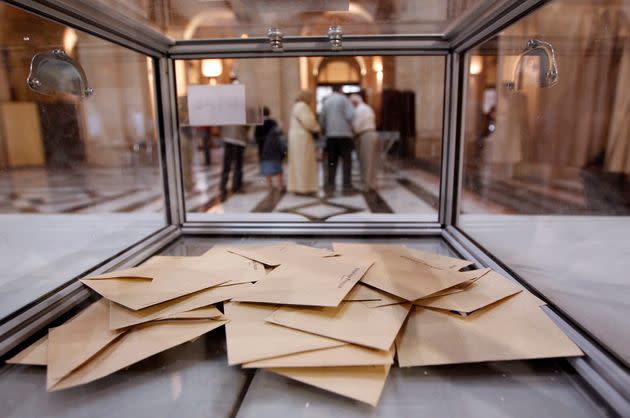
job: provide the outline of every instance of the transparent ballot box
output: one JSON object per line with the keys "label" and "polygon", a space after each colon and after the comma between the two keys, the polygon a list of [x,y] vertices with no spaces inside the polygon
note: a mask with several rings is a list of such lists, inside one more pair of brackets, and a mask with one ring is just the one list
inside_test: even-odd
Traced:
{"label": "transparent ballot box", "polygon": [[6,417],[84,417],[119,416],[254,417],[298,416],[387,417],[393,416],[556,417],[630,416],[630,347],[627,219],[630,213],[629,150],[630,0],[507,0],[404,0],[78,1],[0,0],[0,263],[0,409]]}

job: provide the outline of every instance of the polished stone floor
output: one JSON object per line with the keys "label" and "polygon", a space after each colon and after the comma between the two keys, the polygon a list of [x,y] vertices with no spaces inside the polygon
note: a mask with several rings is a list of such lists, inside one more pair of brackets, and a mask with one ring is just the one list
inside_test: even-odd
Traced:
{"label": "polished stone floor", "polygon": [[[319,195],[307,197],[269,190],[263,177],[258,174],[258,164],[253,150],[249,150],[244,167],[244,193],[229,195],[227,201],[221,202],[219,190],[222,150],[217,148],[213,153],[210,167],[202,163],[200,154],[196,154],[188,174],[191,180],[185,193],[186,208],[192,220],[213,218],[217,216],[274,213],[278,216],[285,213],[287,219],[306,221],[327,221],[360,219],[366,214],[377,214],[391,218],[411,218],[424,221],[436,221],[439,196],[439,164],[435,162],[391,161],[387,170],[381,169],[378,175],[378,190],[371,192],[360,192],[347,196],[337,192],[329,196],[320,191]],[[156,164],[127,167],[105,168],[80,166],[62,170],[39,168],[4,170],[0,172],[0,213],[100,213],[123,212],[158,213],[164,210],[159,170]],[[465,178],[462,202],[462,213],[510,214],[607,215],[630,215],[630,200],[617,179],[595,176],[589,173],[577,177],[543,182],[532,177],[505,177],[484,175],[467,170]],[[353,164],[353,183],[358,189],[362,187],[357,160]],[[320,185],[323,176],[320,163]]]}

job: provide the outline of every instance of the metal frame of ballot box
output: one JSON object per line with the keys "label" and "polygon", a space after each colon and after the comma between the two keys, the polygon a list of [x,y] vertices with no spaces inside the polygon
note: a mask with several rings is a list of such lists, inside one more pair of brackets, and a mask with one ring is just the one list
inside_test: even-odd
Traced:
{"label": "metal frame of ballot box", "polygon": [[[332,50],[327,36],[284,37],[282,51],[273,51],[267,37],[239,39],[173,40],[147,25],[143,25],[118,11],[94,0],[4,0],[9,4],[50,20],[72,27],[143,54],[152,59],[153,63],[159,130],[159,154],[163,193],[166,209],[166,227],[93,268],[89,273],[94,274],[116,268],[135,265],[182,236],[192,235],[334,236],[442,237],[459,255],[476,261],[478,267],[489,266],[522,284],[542,299],[546,298],[457,227],[462,185],[462,172],[465,95],[467,79],[467,52],[545,4],[549,0],[487,0],[479,2],[449,25],[443,33],[430,34],[343,36],[343,51]],[[175,84],[175,60],[181,59],[327,56],[340,55],[437,55],[446,57],[445,73],[442,154],[439,202],[438,222],[308,222],[191,222],[186,220],[180,153]],[[590,389],[609,406],[610,410],[622,416],[630,416],[630,375],[627,368],[560,309],[550,303],[545,310],[578,344],[587,355],[582,358],[568,360]],[[63,287],[39,299],[0,323],[0,355],[4,355],[88,297],[90,292],[79,284],[77,276]]]}

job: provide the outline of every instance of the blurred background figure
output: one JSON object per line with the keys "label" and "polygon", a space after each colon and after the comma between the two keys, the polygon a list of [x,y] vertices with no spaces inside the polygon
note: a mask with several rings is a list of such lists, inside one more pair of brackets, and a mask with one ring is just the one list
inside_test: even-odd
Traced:
{"label": "blurred background figure", "polygon": [[320,127],[317,122],[315,115],[311,109],[311,104],[313,96],[311,92],[307,90],[303,90],[298,95],[292,109],[288,135],[288,190],[293,193],[306,194],[316,193],[318,189],[317,162],[316,144],[314,135],[320,132]]}
{"label": "blurred background figure", "polygon": [[242,191],[243,163],[243,159],[245,148],[247,144],[247,138],[248,126],[234,126],[223,126],[221,129],[221,135],[224,147],[223,165],[220,185],[221,199],[223,201],[227,199],[227,185],[232,167],[234,166],[232,178],[232,192],[235,193]]}
{"label": "blurred background figure", "polygon": [[352,94],[350,99],[355,108],[352,121],[352,125],[355,135],[355,147],[359,158],[361,178],[364,185],[364,191],[370,191],[377,188],[376,174],[379,155],[379,139],[376,131],[375,114],[372,108],[364,102],[363,98],[357,94]]}
{"label": "blurred background figure", "polygon": [[326,136],[326,147],[328,163],[325,189],[328,193],[335,190],[335,181],[338,161],[341,157],[343,168],[343,192],[350,192],[354,191],[351,180],[351,171],[353,142],[352,141],[353,133],[351,123],[353,117],[354,111],[353,107],[349,99],[345,95],[341,93],[341,86],[336,84],[333,88],[333,93],[324,100],[319,119],[323,132]]}
{"label": "blurred background figure", "polygon": [[269,189],[273,190],[273,177],[277,176],[277,189],[281,191],[284,189],[283,182],[282,159],[283,161],[286,151],[286,147],[282,140],[282,132],[277,122],[271,118],[269,108],[263,107],[264,124],[256,127],[255,132],[255,136],[259,151],[260,165],[260,174],[266,177]]}
{"label": "blurred background figure", "polygon": [[270,117],[270,111],[268,107],[264,105],[263,110],[263,124],[255,126],[254,136],[258,147],[258,151],[259,161],[262,161],[262,157],[264,140],[267,135],[273,127],[277,126],[277,122]]}

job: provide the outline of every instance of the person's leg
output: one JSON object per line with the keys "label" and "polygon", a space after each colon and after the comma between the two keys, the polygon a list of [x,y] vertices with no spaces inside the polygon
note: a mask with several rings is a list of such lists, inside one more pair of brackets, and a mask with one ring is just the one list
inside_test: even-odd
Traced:
{"label": "person's leg", "polygon": [[352,169],[352,156],[353,144],[352,139],[348,137],[343,137],[345,138],[340,138],[340,155],[342,160],[343,170],[343,188],[347,190],[348,189],[352,189],[351,171]]}
{"label": "person's leg", "polygon": [[364,164],[364,183],[368,189],[377,189],[377,173],[378,161],[380,153],[379,151],[380,143],[376,132],[369,132],[365,134],[364,145],[365,151],[362,152],[362,164]]}
{"label": "person's leg", "polygon": [[267,180],[268,187],[270,190],[271,192],[273,189],[273,180],[272,182],[273,176],[266,176],[266,182]]}
{"label": "person's leg", "polygon": [[262,162],[263,160],[263,155],[262,157],[263,151],[263,147],[264,143],[262,140],[258,140],[257,142],[258,150],[259,162]]}
{"label": "person's leg", "polygon": [[242,169],[243,165],[243,159],[245,147],[234,145],[234,158],[235,166],[232,184],[232,191],[236,193],[237,192],[241,191],[242,187],[243,177]]}
{"label": "person's leg", "polygon": [[204,129],[202,136],[203,142],[203,148],[205,164],[206,166],[210,166],[211,162],[210,138],[210,135],[208,129]]}
{"label": "person's leg", "polygon": [[283,173],[281,172],[277,174],[277,178],[278,188],[279,190],[283,190],[284,188]]}
{"label": "person's leg", "polygon": [[334,190],[335,186],[335,182],[338,159],[339,159],[339,138],[331,137],[327,139],[328,166],[327,169],[327,178],[326,187],[329,189]]}
{"label": "person's leg", "polygon": [[225,198],[227,195],[227,185],[229,178],[230,171],[233,158],[233,145],[228,143],[224,143],[223,149],[224,153],[223,158],[223,164],[221,177],[220,190],[222,198]]}

